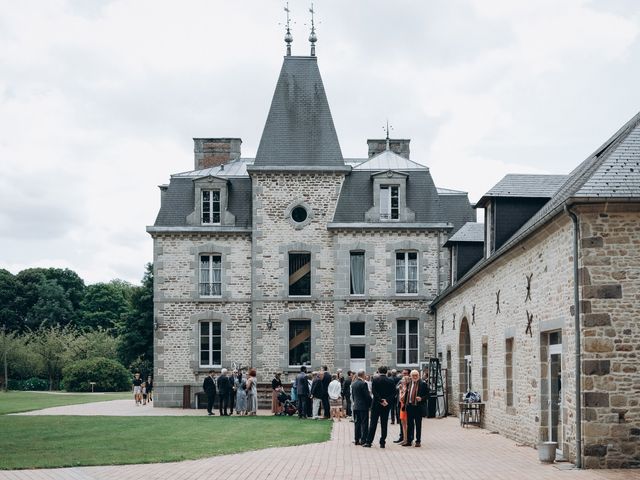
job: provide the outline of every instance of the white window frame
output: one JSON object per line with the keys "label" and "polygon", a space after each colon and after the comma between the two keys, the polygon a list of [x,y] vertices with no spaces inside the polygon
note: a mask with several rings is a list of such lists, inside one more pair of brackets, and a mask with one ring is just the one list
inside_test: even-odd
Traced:
{"label": "white window frame", "polygon": [[[417,250],[399,250],[394,252],[394,277],[395,275],[394,290],[396,295],[402,295],[411,296],[418,295],[419,291],[419,255]],[[409,288],[409,254],[413,252],[416,256],[416,267],[415,265],[416,272],[415,276],[416,288],[416,292],[408,292]],[[397,254],[404,254],[404,274],[403,278],[398,279],[398,267],[397,263],[398,261]],[[398,281],[403,281],[405,287],[403,292],[398,292]]]}
{"label": "white window frame", "polygon": [[[392,184],[382,184],[380,187],[380,221],[399,221],[400,215],[400,185]],[[395,208],[396,214],[396,218],[393,218],[392,198],[397,198],[397,207]],[[385,190],[389,193],[383,197],[382,191]]]}
{"label": "white window frame", "polygon": [[[414,318],[396,319],[396,359],[397,366],[408,367],[419,365],[420,355],[420,327],[419,320]],[[416,350],[416,363],[400,363],[398,353],[400,349],[397,339],[401,334],[399,332],[399,323],[404,321],[405,329],[404,337],[405,335],[405,358],[408,362],[410,358],[410,350]],[[410,348],[410,335],[416,335],[417,343],[417,347],[414,349]],[[410,332],[409,326],[412,321],[416,321],[416,334],[411,334]]]}
{"label": "white window frame", "polygon": [[[218,253],[201,253],[198,257],[198,291],[199,297],[206,298],[220,298],[222,295],[222,255]],[[205,283],[201,282],[203,269],[202,264],[202,257],[208,257],[208,266],[207,271],[209,281]],[[219,274],[220,282],[213,282],[215,268],[213,260],[216,256],[219,260]],[[203,293],[203,286],[208,284],[210,291],[214,291],[213,286],[219,283],[219,294],[207,294]]]}
{"label": "white window frame", "polygon": [[[202,225],[221,225],[221,215],[222,217],[221,207],[222,193],[220,189],[202,189],[201,192],[201,221]],[[208,205],[208,212],[210,221],[205,221],[205,205]],[[218,192],[218,200],[214,201],[212,197],[213,192]],[[216,222],[213,221],[213,217],[216,212],[218,217],[218,221]],[[205,201],[205,194],[209,194],[209,199]],[[217,211],[213,208],[217,203]]]}
{"label": "white window frame", "polygon": [[[198,363],[200,368],[220,368],[222,364],[216,364],[212,363],[213,353],[218,351],[220,355],[220,361],[222,362],[222,324],[218,321],[200,321],[198,324],[198,340],[199,344],[198,353],[199,354]],[[208,324],[208,335],[209,347],[207,351],[208,352],[209,364],[202,364],[202,354],[203,350],[202,345],[202,324]],[[220,337],[220,349],[213,349],[213,341],[214,337]],[[218,324],[220,328],[220,335],[213,335],[213,324]]]}

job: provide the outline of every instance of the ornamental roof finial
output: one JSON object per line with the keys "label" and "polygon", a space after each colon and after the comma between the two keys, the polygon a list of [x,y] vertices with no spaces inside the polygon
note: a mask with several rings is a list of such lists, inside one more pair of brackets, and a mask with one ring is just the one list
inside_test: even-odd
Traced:
{"label": "ornamental roof finial", "polygon": [[309,37],[309,41],[311,44],[311,57],[315,56],[315,44],[317,40],[317,36],[315,32],[314,15],[315,11],[314,13],[313,3],[311,3],[311,7],[310,7],[309,11],[311,14],[311,31]]}
{"label": "ornamental roof finial", "polygon": [[287,2],[285,7],[284,8],[284,12],[285,10],[287,16],[286,25],[286,33],[284,39],[287,45],[286,50],[286,54],[287,56],[291,56],[291,44],[293,40],[293,37],[290,32],[290,18],[289,16],[290,12],[288,2]]}

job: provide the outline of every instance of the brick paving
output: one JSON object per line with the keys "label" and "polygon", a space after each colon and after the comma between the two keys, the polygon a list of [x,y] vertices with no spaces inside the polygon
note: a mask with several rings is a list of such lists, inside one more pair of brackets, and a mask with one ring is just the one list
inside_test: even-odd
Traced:
{"label": "brick paving", "polygon": [[[470,428],[462,429],[455,418],[424,420],[422,448],[400,447],[390,442],[397,436],[398,426],[390,426],[390,435],[386,449],[357,447],[352,444],[353,424],[347,421],[334,424],[331,440],[324,443],[293,447],[277,448],[175,463],[71,468],[42,470],[0,471],[0,480],[67,480],[139,480],[169,479],[176,480],[219,479],[283,480],[288,479],[407,479],[455,480],[459,479],[524,480],[640,480],[640,470],[583,470],[567,469],[571,464],[542,465],[537,459],[537,452],[530,447],[518,446],[515,442],[482,429]],[[132,402],[120,400],[116,401],[51,408],[36,413],[100,415],[106,412],[113,415],[165,415],[202,414],[202,412],[142,407],[135,407]]]}

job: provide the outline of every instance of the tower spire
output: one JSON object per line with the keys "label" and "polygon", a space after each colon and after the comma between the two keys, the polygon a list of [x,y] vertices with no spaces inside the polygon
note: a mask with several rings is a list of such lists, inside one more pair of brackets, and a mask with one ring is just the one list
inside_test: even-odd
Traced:
{"label": "tower spire", "polygon": [[311,57],[315,56],[315,44],[317,40],[317,37],[315,32],[314,15],[314,10],[313,3],[311,3],[311,7],[310,7],[309,11],[311,14],[311,31],[309,37],[309,41],[311,44]]}
{"label": "tower spire", "polygon": [[287,18],[286,23],[286,33],[284,39],[287,46],[286,49],[286,54],[287,56],[291,56],[291,44],[293,40],[293,38],[290,32],[290,21],[289,12],[290,14],[289,5],[287,1],[285,8],[284,6],[284,10],[286,13]]}

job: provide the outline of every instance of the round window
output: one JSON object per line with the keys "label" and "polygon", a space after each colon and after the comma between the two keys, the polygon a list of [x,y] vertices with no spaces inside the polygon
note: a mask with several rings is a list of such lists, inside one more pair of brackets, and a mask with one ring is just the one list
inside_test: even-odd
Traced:
{"label": "round window", "polygon": [[291,212],[291,216],[294,221],[298,223],[304,222],[307,218],[307,212],[305,208],[301,206],[296,206]]}

